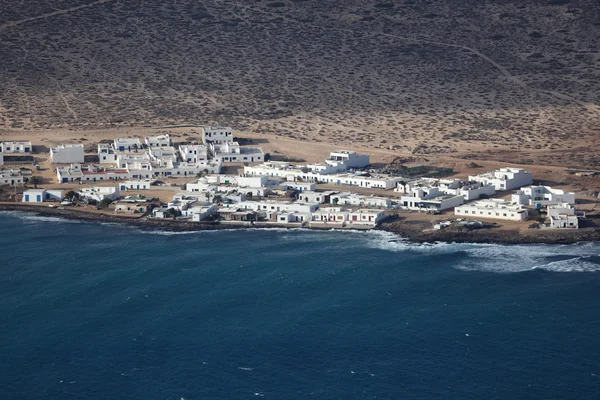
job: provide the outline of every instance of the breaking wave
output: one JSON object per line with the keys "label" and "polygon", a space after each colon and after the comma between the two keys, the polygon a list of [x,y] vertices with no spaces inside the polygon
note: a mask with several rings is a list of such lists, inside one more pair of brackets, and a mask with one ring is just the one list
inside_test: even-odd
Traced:
{"label": "breaking wave", "polygon": [[468,271],[479,271],[499,273],[513,273],[534,270],[544,270],[554,272],[595,272],[600,271],[600,244],[594,243],[586,243],[567,245],[547,245],[541,244],[519,245],[456,243],[437,242],[433,243],[416,243],[400,238],[392,233],[380,231],[373,231],[368,233],[367,245],[370,247],[393,252],[412,252],[424,254],[440,254],[452,256],[457,259],[453,264],[455,268]]}

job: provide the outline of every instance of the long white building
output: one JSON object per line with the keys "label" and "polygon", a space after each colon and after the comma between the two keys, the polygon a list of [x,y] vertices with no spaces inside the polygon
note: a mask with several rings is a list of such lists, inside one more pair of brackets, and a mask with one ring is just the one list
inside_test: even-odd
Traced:
{"label": "long white building", "polygon": [[35,203],[53,201],[60,201],[64,198],[64,194],[62,190],[44,189],[29,189],[23,193],[22,202],[31,203]]}
{"label": "long white building", "polygon": [[18,141],[16,142],[0,142],[0,153],[9,154],[18,154],[29,153],[33,151],[33,147],[30,141]]}
{"label": "long white building", "polygon": [[50,149],[50,155],[52,163],[84,163],[84,144],[66,144],[64,145],[60,145]]}
{"label": "long white building", "polygon": [[481,200],[459,206],[455,208],[455,216],[478,218],[485,218],[505,220],[516,221],[525,221],[528,217],[528,210],[520,205],[499,199],[490,199],[486,200]]}

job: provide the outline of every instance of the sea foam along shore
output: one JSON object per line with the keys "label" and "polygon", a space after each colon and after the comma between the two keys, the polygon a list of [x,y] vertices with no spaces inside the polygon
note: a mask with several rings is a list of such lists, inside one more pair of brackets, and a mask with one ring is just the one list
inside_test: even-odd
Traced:
{"label": "sea foam along shore", "polygon": [[[509,230],[498,228],[461,231],[448,229],[442,230],[436,230],[424,229],[426,221],[421,224],[407,224],[400,221],[385,221],[374,229],[394,233],[401,237],[417,243],[433,243],[437,242],[460,243],[520,244],[533,244],[537,243],[552,244],[569,244],[583,242],[600,241],[600,229],[592,229],[565,231],[537,230],[525,235],[515,230]],[[42,216],[96,222],[105,222],[126,224],[147,230],[160,230],[174,232],[187,232],[213,230],[271,228],[298,229],[298,227],[281,224],[263,223],[247,223],[193,222],[164,219],[154,219],[142,217],[130,217],[100,213],[96,213],[67,208],[51,208],[46,206],[30,205],[15,203],[0,203],[0,211],[17,211],[33,213]],[[332,226],[306,228],[317,230],[331,230]],[[345,227],[343,230],[352,230]]]}

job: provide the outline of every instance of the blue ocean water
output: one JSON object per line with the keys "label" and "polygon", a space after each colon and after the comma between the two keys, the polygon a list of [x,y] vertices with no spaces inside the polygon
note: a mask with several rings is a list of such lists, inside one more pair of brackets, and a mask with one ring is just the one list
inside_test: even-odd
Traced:
{"label": "blue ocean water", "polygon": [[0,274],[0,399],[308,399],[600,399],[600,244],[517,246],[454,244],[413,245],[384,232],[365,233],[263,230],[186,233],[144,232],[128,226],[66,221],[18,213],[0,213],[0,247],[2,251]]}

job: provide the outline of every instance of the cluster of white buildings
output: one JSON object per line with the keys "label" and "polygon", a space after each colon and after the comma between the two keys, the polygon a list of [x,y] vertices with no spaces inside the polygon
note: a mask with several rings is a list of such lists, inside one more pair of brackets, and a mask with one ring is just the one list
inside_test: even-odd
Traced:
{"label": "cluster of white buildings", "polygon": [[373,174],[355,169],[366,168],[370,163],[369,155],[359,154],[353,151],[345,150],[339,150],[330,153],[329,158],[322,163],[318,163],[303,165],[296,165],[286,162],[267,162],[257,165],[247,166],[243,169],[245,175],[265,176],[284,179],[290,182],[310,182],[326,184],[358,186],[364,188],[374,188],[388,190],[394,189],[403,178],[380,174]]}
{"label": "cluster of white buildings", "polygon": [[145,137],[144,142],[137,138],[118,138],[109,143],[98,143],[97,151],[100,167],[91,165],[84,166],[84,149],[82,144],[60,145],[50,150],[52,162],[67,165],[56,167],[57,178],[60,183],[81,182],[94,182],[111,180],[132,179],[140,180],[162,178],[195,176],[200,173],[219,174],[224,163],[238,162],[249,163],[264,162],[264,154],[261,148],[255,147],[243,147],[233,140],[231,127],[203,127],[201,131],[202,143],[183,144],[175,148],[169,134]]}
{"label": "cluster of white buildings", "polygon": [[[201,142],[174,146],[169,134],[149,136],[142,141],[137,138],[121,138],[98,144],[97,150],[100,166],[84,165],[85,151],[83,144],[63,144],[50,149],[51,161],[57,164],[56,173],[59,183],[119,181],[115,186],[81,188],[78,193],[81,198],[98,201],[119,199],[121,191],[149,190],[152,183],[159,178],[204,176],[186,184],[184,193],[178,193],[167,206],[155,209],[152,216],[159,217],[181,216],[200,222],[219,213],[221,218],[242,221],[262,220],[280,223],[362,225],[374,226],[384,218],[386,208],[436,212],[453,209],[456,216],[464,218],[478,218],[520,221],[528,219],[533,209],[545,209],[550,228],[577,228],[580,215],[575,209],[575,194],[546,186],[533,186],[532,174],[520,168],[505,168],[470,176],[467,180],[423,178],[409,180],[403,177],[373,173],[365,170],[370,164],[370,156],[347,150],[334,150],[324,162],[300,165],[283,162],[265,162],[262,148],[241,147],[234,139],[231,128],[204,126],[201,131]],[[317,184],[344,185],[367,189],[395,190],[395,197],[369,195],[333,190],[317,190]],[[0,142],[0,165],[4,154],[23,154],[32,152],[31,142]],[[60,197],[59,191],[32,188],[23,198],[24,202],[52,201]],[[17,171],[3,169],[0,173],[0,185],[21,185],[26,179]],[[243,175],[220,175],[224,163],[245,163]],[[506,199],[490,198],[500,191],[519,190]],[[119,205],[124,212],[145,210],[147,206]],[[297,192],[294,200],[274,200],[278,196],[291,191]]]}
{"label": "cluster of white buildings", "polygon": [[[153,210],[153,215],[158,218],[172,218],[175,210],[178,216],[196,221],[201,221],[217,213],[221,219],[239,221],[257,221],[281,224],[302,224],[330,225],[334,227],[350,226],[373,227],[385,217],[385,209],[391,207],[391,199],[384,197],[335,191],[317,192],[315,183],[297,182],[287,182],[283,178],[258,175],[208,175],[186,184],[185,192],[174,195],[173,200],[164,207]],[[296,199],[289,198],[289,190],[297,191]],[[215,209],[208,207],[211,200],[220,204]]]}
{"label": "cluster of white buildings", "polygon": [[466,201],[470,201],[475,199],[486,198],[496,193],[494,186],[480,182],[464,181],[456,179],[447,179],[422,178],[407,182],[400,182],[394,191],[405,194],[400,199],[401,207],[412,210],[436,210],[440,211],[456,207],[461,205]]}

